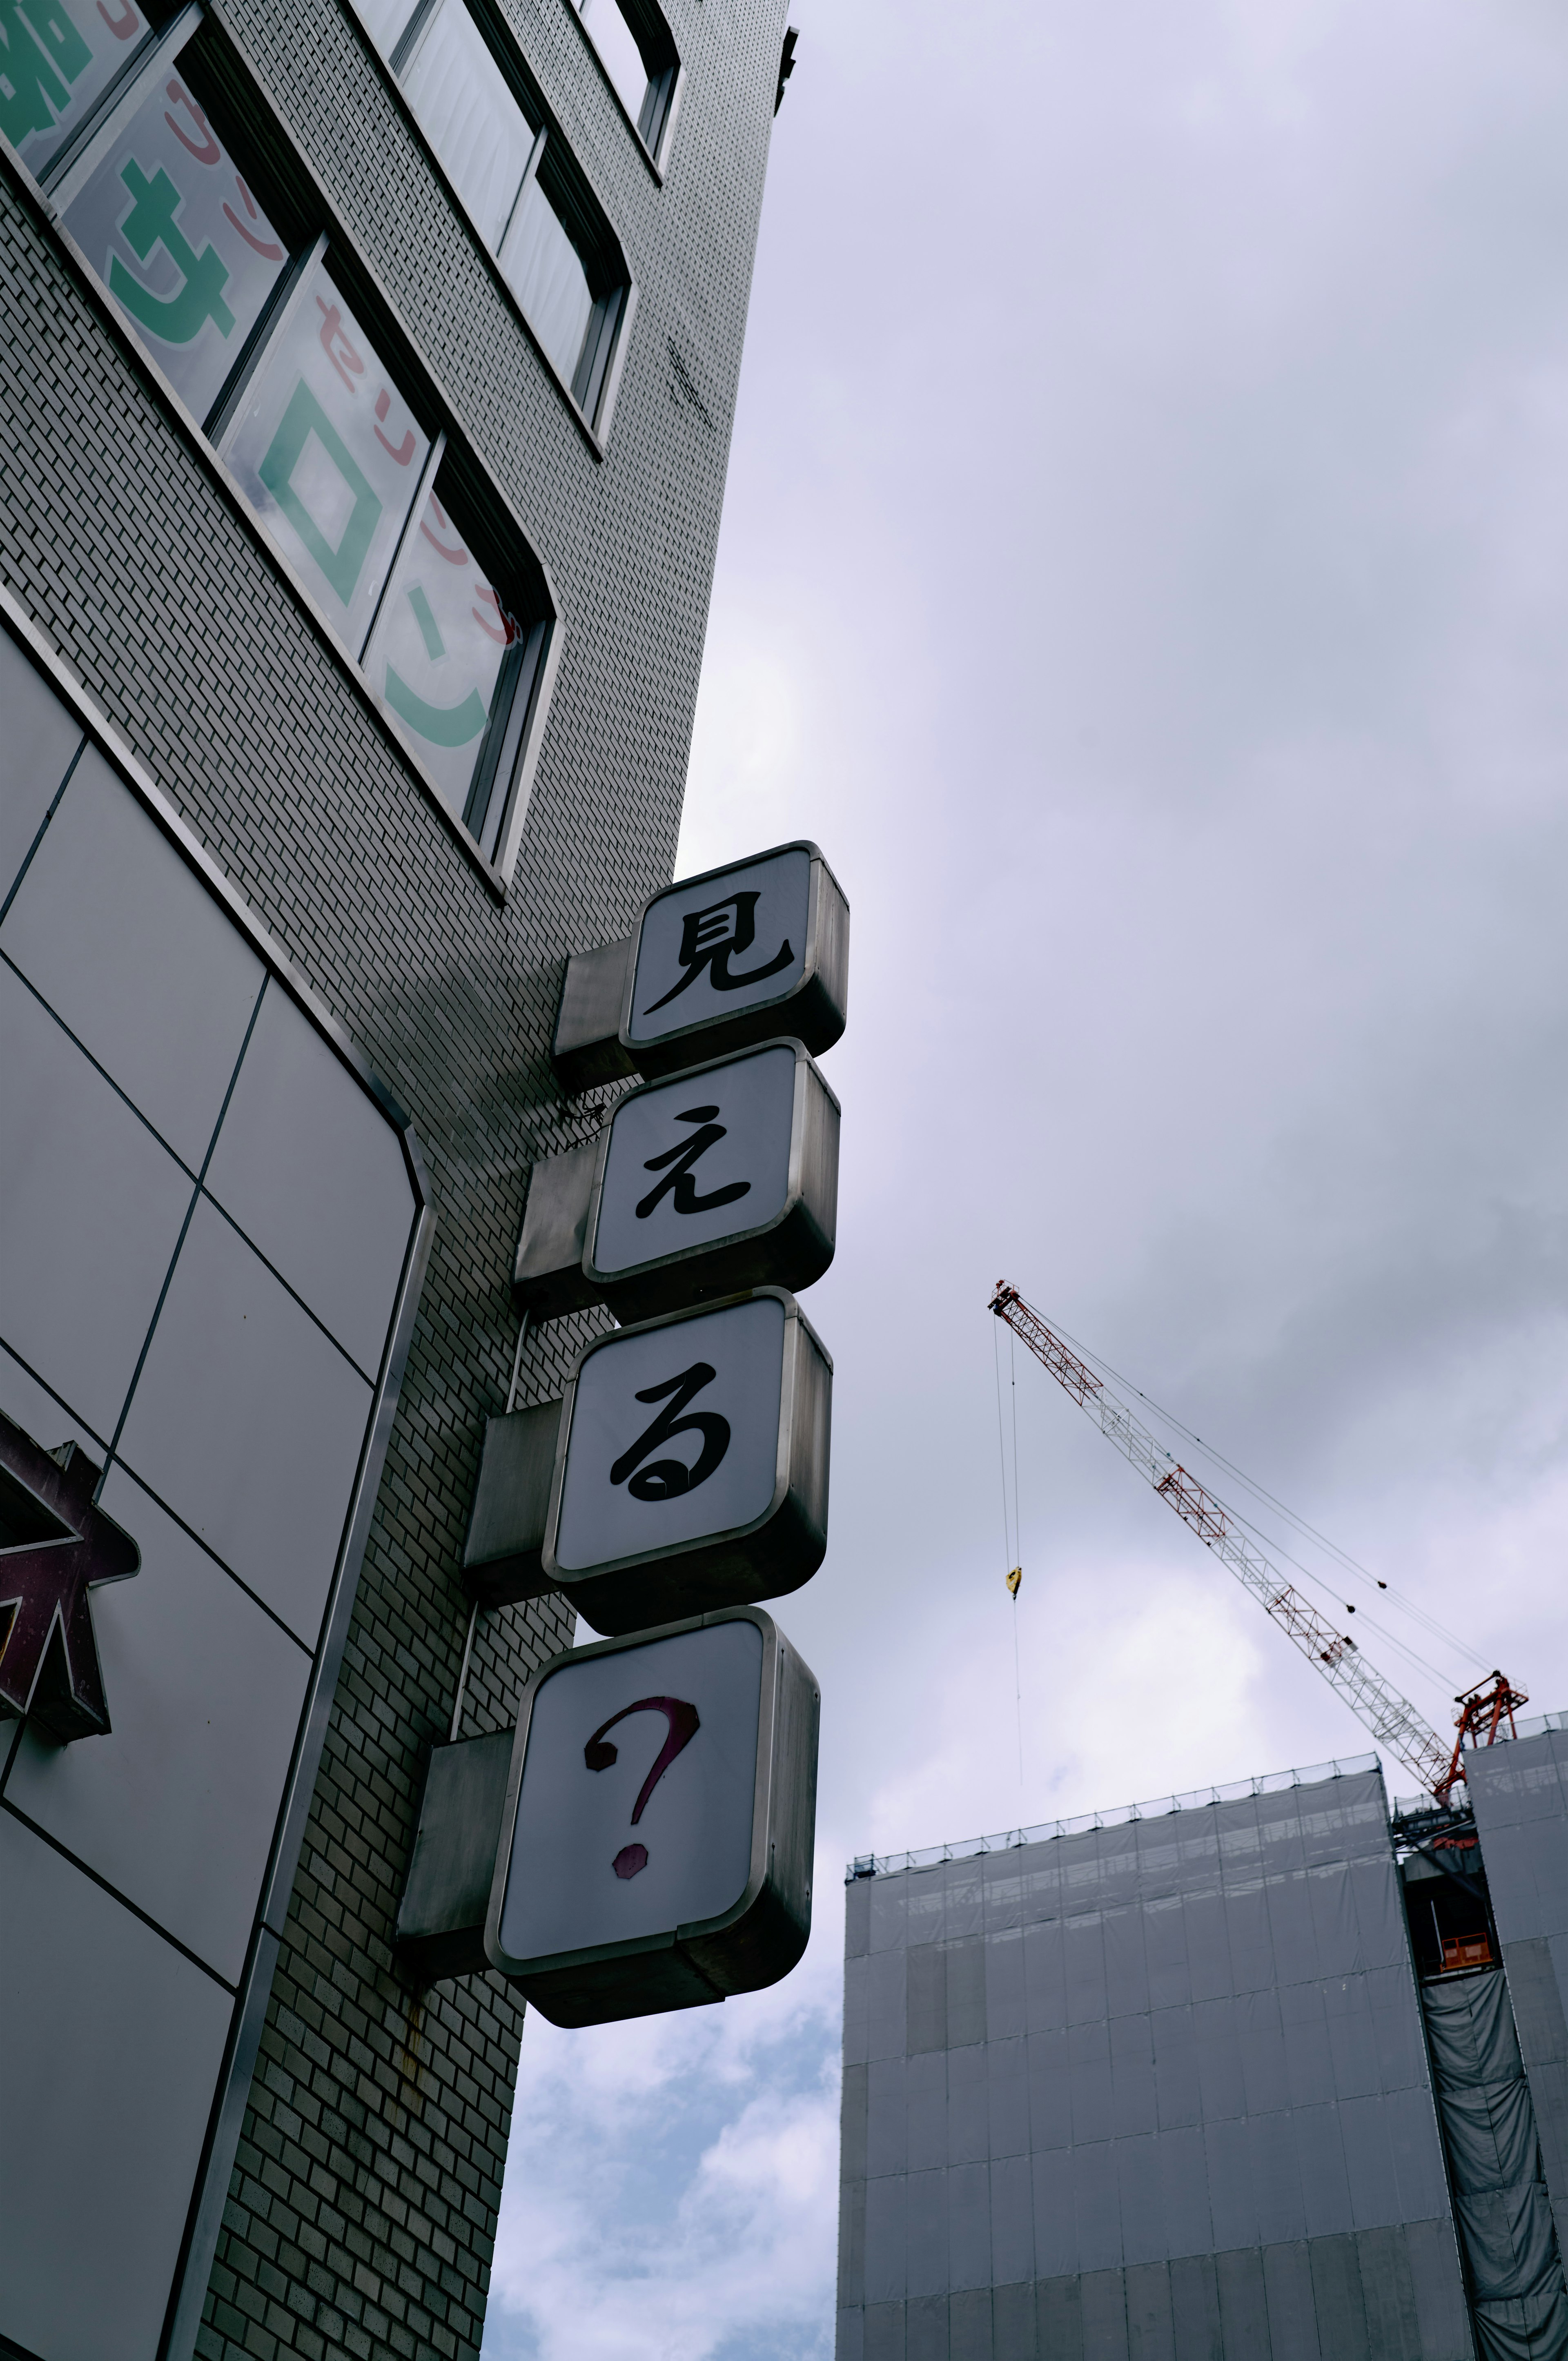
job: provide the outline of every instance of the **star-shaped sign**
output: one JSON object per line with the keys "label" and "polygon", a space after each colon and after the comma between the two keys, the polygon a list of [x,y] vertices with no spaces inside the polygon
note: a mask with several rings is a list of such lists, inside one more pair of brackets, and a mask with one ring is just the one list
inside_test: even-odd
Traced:
{"label": "star-shaped sign", "polygon": [[109,1731],[110,1723],[88,1597],[91,1587],[137,1575],[141,1560],[137,1544],[93,1503],[101,1471],[73,1442],[51,1454],[0,1412],[0,1718],[25,1716],[60,1742]]}

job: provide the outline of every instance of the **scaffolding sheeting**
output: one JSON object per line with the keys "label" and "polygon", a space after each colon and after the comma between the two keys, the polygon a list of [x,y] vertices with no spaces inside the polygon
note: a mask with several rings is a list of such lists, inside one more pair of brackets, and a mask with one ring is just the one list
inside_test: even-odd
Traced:
{"label": "scaffolding sheeting", "polygon": [[1377,1755],[1368,1753],[1301,1769],[1294,1769],[1001,1832],[893,1854],[856,1856],[846,1867],[846,1883],[871,1875],[887,1875],[1146,1819],[1283,1791],[1331,1778],[1377,1770]]}
{"label": "scaffolding sheeting", "polygon": [[992,2361],[1102,2349],[1168,2361],[1195,2349],[1266,2361],[1309,2356],[1469,2361],[1473,2350],[1386,1797],[1375,1766],[1310,1780],[1257,1781],[1206,1807],[1097,1816],[1100,1825],[960,1854],[850,1885],[840,2361],[961,2348],[984,2327]]}
{"label": "scaffolding sheeting", "polygon": [[1535,2114],[1523,2066],[1505,1977],[1493,1970],[1436,1979],[1422,1986],[1421,2000],[1482,2361],[1564,2361],[1568,2354],[1568,2298],[1541,2161]]}

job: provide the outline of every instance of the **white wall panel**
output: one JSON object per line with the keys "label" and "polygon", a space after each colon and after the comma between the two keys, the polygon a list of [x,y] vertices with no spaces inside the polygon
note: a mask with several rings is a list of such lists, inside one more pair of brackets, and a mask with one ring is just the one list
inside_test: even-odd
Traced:
{"label": "white wall panel", "polygon": [[[312,1677],[334,1681],[367,1523],[345,1529],[377,1396],[343,1347],[377,1373],[429,1224],[395,1120],[263,957],[265,949],[92,741],[64,781],[82,729],[70,707],[0,631],[0,904],[26,859],[0,941],[0,1406],[44,1450],[72,1439],[105,1471],[102,1505],[140,1547],[140,1571],[90,1595],[111,1730],[65,1746],[0,1723],[0,2345],[58,2361],[153,2361],[192,2219],[212,2224],[193,2269],[203,2285],[240,2115],[219,2112],[225,2055],[253,2052],[276,1947],[258,1921],[302,1737],[305,1793],[314,1773]],[[195,1187],[249,1035],[220,1166],[230,1217]],[[193,2217],[207,2176],[220,2199]]]}
{"label": "white wall panel", "polygon": [[60,1747],[28,1732],[5,1785],[6,1798],[232,1983],[240,1975],[308,1679],[311,1657],[122,1470],[115,1469],[104,1491],[103,1506],[141,1545],[142,1570],[132,1581],[102,1587],[93,1598],[93,1622],[114,1724],[110,1736]]}
{"label": "white wall panel", "polygon": [[225,1218],[203,1200],[192,1219],[126,1422],[120,1452],[128,1464],[309,1646],[316,1642],[370,1402],[370,1388]]}
{"label": "white wall panel", "polygon": [[82,736],[79,724],[59,702],[9,639],[0,632],[0,712],[5,716],[5,758],[0,783],[0,904],[4,904]]}
{"label": "white wall panel", "polygon": [[193,1172],[205,1158],[265,972],[260,960],[94,747],[85,751],[0,930],[0,945]]}
{"label": "white wall panel", "polygon": [[15,1351],[103,1434],[113,1435],[191,1202],[192,1182],[23,983],[0,964],[0,1330]]}
{"label": "white wall panel", "polygon": [[93,1461],[101,1465],[105,1445],[91,1428],[35,1379],[11,1354],[0,1346],[0,1411],[51,1452],[69,1440],[78,1443]]}
{"label": "white wall panel", "polygon": [[0,1813],[0,2022],[5,2027],[6,2114],[0,2130],[0,2330],[49,2361],[147,2361],[156,2347],[233,2005],[229,1993],[12,1816]]}
{"label": "white wall panel", "polygon": [[347,1083],[341,1062],[282,991],[273,985],[265,996],[207,1176],[208,1188],[368,1376],[375,1377],[384,1347],[390,1306],[407,1250],[413,1208],[399,1137],[367,1098]]}

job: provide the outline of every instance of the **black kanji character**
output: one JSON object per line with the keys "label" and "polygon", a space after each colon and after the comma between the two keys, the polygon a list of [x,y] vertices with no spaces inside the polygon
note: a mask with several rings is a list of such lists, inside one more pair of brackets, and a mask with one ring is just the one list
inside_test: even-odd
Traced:
{"label": "black kanji character", "polygon": [[763,965],[742,973],[730,973],[729,959],[749,950],[755,939],[755,906],[761,895],[757,890],[736,893],[719,903],[685,915],[679,960],[685,972],[674,987],[643,1013],[652,1015],[686,990],[706,967],[713,989],[721,992],[735,991],[767,978],[787,967],[795,956],[787,938],[774,957]]}

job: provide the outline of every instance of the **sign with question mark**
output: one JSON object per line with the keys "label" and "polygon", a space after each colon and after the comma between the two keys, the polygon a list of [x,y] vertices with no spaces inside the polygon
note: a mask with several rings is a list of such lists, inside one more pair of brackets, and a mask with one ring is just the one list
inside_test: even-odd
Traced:
{"label": "sign with question mark", "polygon": [[817,1707],[815,1679],[766,1613],[750,1607],[559,1655],[530,1685],[520,1720],[486,1933],[486,1954],[554,2022],[572,2026],[709,2001],[775,1982],[797,1960],[809,1930]]}
{"label": "sign with question mark", "polygon": [[830,1359],[788,1293],[771,1287],[716,1307],[623,1328],[591,1344],[580,1357],[563,1404],[552,1500],[543,1552],[543,1571],[598,1631],[615,1634],[794,1590],[816,1572],[826,1549]]}

